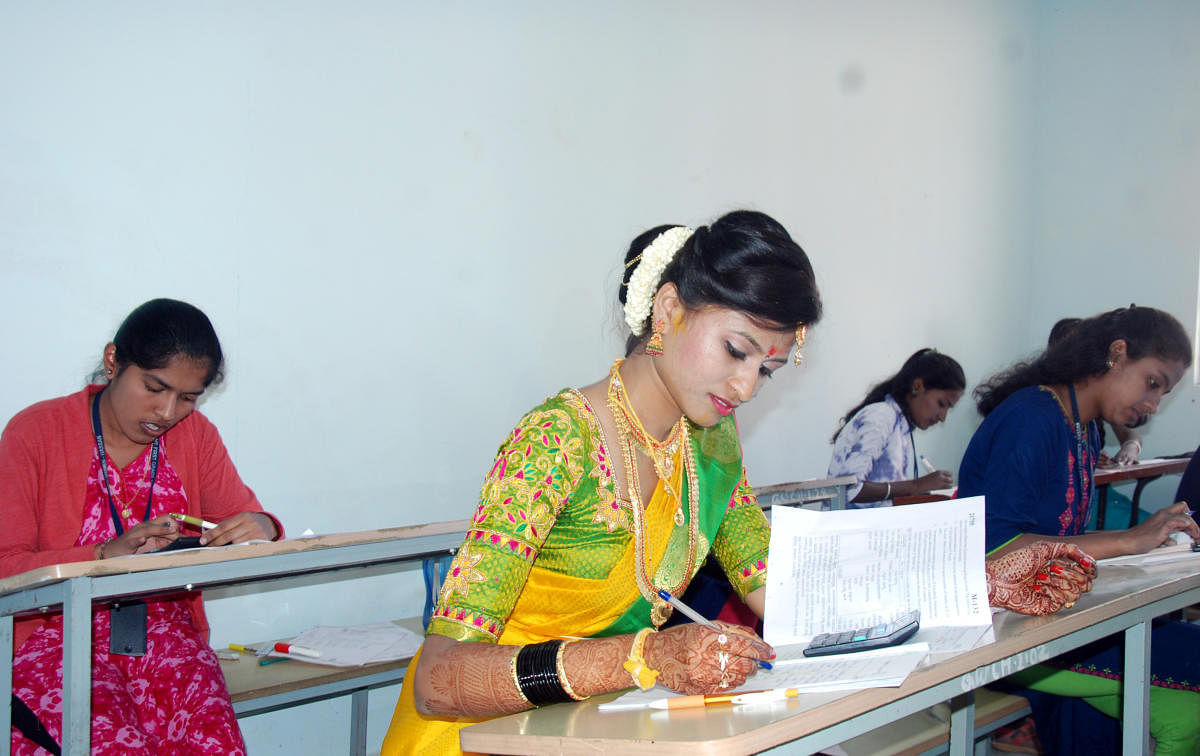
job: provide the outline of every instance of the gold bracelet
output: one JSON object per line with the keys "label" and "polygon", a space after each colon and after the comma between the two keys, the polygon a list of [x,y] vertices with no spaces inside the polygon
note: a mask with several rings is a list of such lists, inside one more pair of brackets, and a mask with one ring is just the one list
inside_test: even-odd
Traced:
{"label": "gold bracelet", "polygon": [[521,687],[517,673],[517,658],[522,648],[520,645],[514,647],[514,652],[509,663],[511,676],[518,694],[526,705],[533,706],[525,694]]}
{"label": "gold bracelet", "polygon": [[652,688],[655,684],[659,672],[649,667],[643,655],[643,651],[645,640],[648,634],[656,631],[652,628],[643,628],[635,634],[627,660],[623,664],[624,669],[629,672],[635,685],[643,691]]}
{"label": "gold bracelet", "polygon": [[572,700],[577,701],[586,700],[590,696],[579,696],[572,688],[567,678],[563,661],[564,651],[569,642],[574,641],[565,641],[559,646],[556,657],[556,667],[558,680],[562,688]]}

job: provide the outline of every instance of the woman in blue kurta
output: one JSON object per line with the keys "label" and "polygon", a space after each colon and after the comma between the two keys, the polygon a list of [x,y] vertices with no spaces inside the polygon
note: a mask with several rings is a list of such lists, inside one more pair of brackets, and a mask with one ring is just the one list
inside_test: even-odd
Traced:
{"label": "woman in blue kurta", "polygon": [[[1081,322],[1067,337],[1034,359],[993,377],[975,390],[978,407],[985,419],[968,446],[959,473],[959,496],[986,495],[986,541],[991,555],[1002,554],[1038,540],[1069,541],[1098,559],[1148,551],[1163,543],[1176,530],[1200,536],[1183,503],[1159,511],[1134,528],[1121,531],[1084,532],[1094,497],[1093,475],[1099,450],[1097,419],[1135,428],[1156,412],[1163,396],[1178,382],[1192,358],[1189,336],[1173,316],[1151,308],[1132,307],[1107,312]],[[1118,722],[1113,718],[1120,708],[1121,637],[1115,635],[1012,678],[1019,684],[1056,695],[1029,694],[1040,739],[1046,753],[1114,753],[1120,741]],[[1151,733],[1158,741],[1157,754],[1194,754],[1200,751],[1200,627],[1162,622],[1153,629],[1152,654]]]}
{"label": "woman in blue kurta", "polygon": [[858,481],[847,491],[851,508],[890,506],[894,497],[919,494],[953,485],[952,472],[944,470],[931,470],[925,475],[920,474],[913,436],[914,427],[923,430],[943,421],[962,395],[966,384],[962,368],[952,357],[924,347],[909,357],[896,374],[872,387],[863,400],[846,414],[833,440],[834,448],[828,471],[829,476],[853,475]]}

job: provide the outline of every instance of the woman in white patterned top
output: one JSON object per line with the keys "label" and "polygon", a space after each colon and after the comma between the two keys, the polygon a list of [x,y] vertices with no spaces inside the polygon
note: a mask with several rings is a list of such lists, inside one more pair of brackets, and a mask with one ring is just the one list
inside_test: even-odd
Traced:
{"label": "woman in white patterned top", "polygon": [[952,472],[933,469],[921,476],[912,434],[914,427],[924,430],[944,420],[965,391],[965,375],[957,361],[930,348],[923,348],[910,356],[896,374],[874,386],[862,401],[845,415],[833,439],[834,449],[828,472],[830,476],[854,476],[858,482],[848,491],[849,507],[856,508],[890,506],[894,497],[915,495],[954,485]]}

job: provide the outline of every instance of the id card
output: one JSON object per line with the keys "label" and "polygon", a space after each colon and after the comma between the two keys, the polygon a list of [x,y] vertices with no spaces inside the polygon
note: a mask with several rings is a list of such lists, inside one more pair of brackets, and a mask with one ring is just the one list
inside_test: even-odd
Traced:
{"label": "id card", "polygon": [[111,628],[110,635],[110,653],[129,656],[143,656],[146,652],[147,616],[147,606],[143,601],[130,600],[120,604],[114,604],[110,611]]}

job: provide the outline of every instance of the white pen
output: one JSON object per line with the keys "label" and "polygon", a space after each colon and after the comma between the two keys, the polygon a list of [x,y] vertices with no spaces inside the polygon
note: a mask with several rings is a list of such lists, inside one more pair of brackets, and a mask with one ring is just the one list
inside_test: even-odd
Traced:
{"label": "white pen", "polygon": [[168,516],[180,522],[186,523],[206,530],[218,527],[217,523],[213,523],[194,516],[170,512]]}
{"label": "white pen", "polygon": [[920,460],[930,473],[936,472],[937,468],[932,464],[928,458],[921,454]]}
{"label": "white pen", "polygon": [[[667,591],[660,588],[658,595],[686,616],[696,623],[717,631],[719,633],[725,634],[723,630],[712,622],[698,613],[690,607]],[[770,670],[774,667],[769,663],[761,660],[756,660],[761,668]]]}

